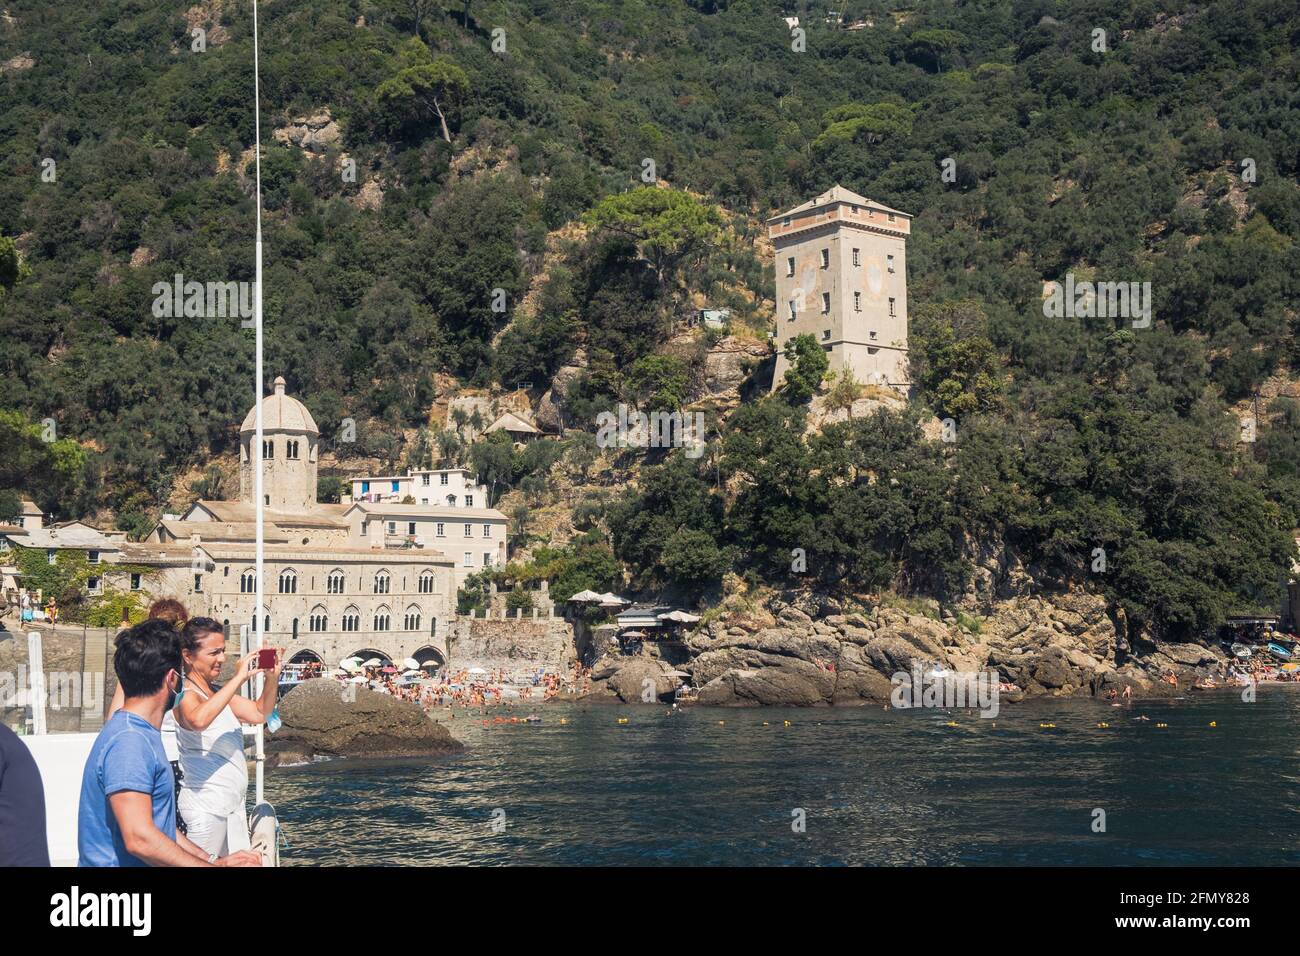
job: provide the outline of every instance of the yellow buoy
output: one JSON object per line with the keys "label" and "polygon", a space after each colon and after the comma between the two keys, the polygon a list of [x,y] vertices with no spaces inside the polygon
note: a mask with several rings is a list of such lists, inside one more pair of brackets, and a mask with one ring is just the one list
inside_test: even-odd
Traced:
{"label": "yellow buoy", "polygon": [[1099,722],[1096,727],[1104,729],[1110,727],[1109,723],[1105,722]]}
{"label": "yellow buoy", "polygon": [[1212,721],[1208,724],[1210,728],[1214,728],[1217,727],[1217,721]]}
{"label": "yellow buoy", "polygon": [[946,726],[951,727],[955,727],[959,725],[954,721],[950,721],[948,722],[947,722]]}
{"label": "yellow buoy", "polygon": [[787,720],[784,721],[784,727],[788,727],[792,726],[791,721]]}
{"label": "yellow buoy", "polygon": [[1056,725],[1053,723],[1040,723],[1040,729],[1055,729]]}

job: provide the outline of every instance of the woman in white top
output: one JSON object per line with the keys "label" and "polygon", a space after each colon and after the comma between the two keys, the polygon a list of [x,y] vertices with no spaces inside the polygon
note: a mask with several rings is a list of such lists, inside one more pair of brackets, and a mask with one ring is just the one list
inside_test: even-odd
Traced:
{"label": "woman in white top", "polygon": [[283,653],[277,652],[276,666],[267,672],[263,691],[257,702],[237,695],[239,688],[257,673],[257,652],[240,659],[234,677],[218,690],[213,690],[226,659],[225,637],[219,621],[203,617],[191,619],[180,633],[185,681],[174,708],[182,774],[178,811],[186,823],[188,839],[218,858],[248,846],[246,811],[248,772],[245,759],[242,724],[263,725],[275,709]]}

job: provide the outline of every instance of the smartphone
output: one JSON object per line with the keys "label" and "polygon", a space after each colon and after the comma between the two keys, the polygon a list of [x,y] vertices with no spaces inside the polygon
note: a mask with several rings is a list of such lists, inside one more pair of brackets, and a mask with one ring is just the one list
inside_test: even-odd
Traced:
{"label": "smartphone", "polygon": [[259,670],[273,670],[276,664],[277,653],[274,648],[264,648],[258,650],[258,658],[257,665]]}

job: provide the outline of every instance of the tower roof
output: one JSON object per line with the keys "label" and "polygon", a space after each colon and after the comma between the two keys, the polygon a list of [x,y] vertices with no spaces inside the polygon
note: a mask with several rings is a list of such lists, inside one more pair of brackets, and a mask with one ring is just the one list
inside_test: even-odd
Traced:
{"label": "tower roof", "polygon": [[815,198],[798,206],[777,215],[768,220],[770,222],[818,208],[838,203],[842,203],[867,207],[911,218],[909,214],[866,198],[837,184]]}
{"label": "tower roof", "polygon": [[[263,419],[264,432],[279,431],[303,432],[319,436],[319,431],[313,418],[305,406],[298,400],[285,394],[285,379],[281,376],[277,376],[273,384],[273,393],[262,399]],[[254,431],[256,426],[255,419],[256,407],[250,409],[241,427],[241,433]]]}

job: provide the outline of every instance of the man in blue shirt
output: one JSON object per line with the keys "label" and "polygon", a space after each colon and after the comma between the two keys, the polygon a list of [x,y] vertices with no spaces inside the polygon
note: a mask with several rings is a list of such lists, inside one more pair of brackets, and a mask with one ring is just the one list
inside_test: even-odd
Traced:
{"label": "man in blue shirt", "polygon": [[179,635],[166,621],[150,620],[122,632],[115,641],[114,667],[125,696],[125,705],[110,718],[96,739],[83,772],[78,824],[79,865],[85,867],[143,866],[260,866],[260,857],[248,850],[222,858],[208,855],[177,831],[173,772],[163,748],[159,729],[166,710],[170,708],[182,684]]}

